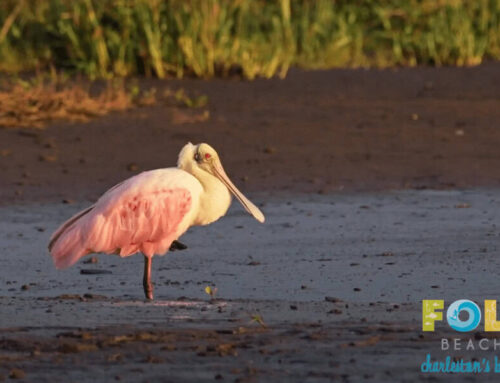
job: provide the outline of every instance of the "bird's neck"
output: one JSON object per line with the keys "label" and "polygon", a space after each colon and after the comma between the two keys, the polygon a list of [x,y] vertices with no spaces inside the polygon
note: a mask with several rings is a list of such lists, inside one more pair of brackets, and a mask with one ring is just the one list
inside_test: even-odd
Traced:
{"label": "bird's neck", "polygon": [[196,224],[205,225],[215,221],[226,213],[231,203],[231,195],[227,187],[216,177],[200,169],[191,169],[193,170],[192,174],[196,177],[203,187],[203,192],[200,197],[200,206],[196,220]]}

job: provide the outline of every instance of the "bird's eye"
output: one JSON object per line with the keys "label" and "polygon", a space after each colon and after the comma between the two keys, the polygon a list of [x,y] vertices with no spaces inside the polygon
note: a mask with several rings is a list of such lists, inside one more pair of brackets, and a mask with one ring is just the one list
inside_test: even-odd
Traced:
{"label": "bird's eye", "polygon": [[196,153],[194,157],[195,161],[200,162],[201,158],[200,154],[197,152]]}
{"label": "bird's eye", "polygon": [[205,154],[205,159],[207,160],[212,156],[208,153]]}

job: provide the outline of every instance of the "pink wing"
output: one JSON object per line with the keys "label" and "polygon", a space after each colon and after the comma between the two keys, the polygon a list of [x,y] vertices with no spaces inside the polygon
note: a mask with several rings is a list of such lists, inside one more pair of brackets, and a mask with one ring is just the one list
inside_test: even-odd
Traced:
{"label": "pink wing", "polygon": [[140,251],[148,256],[152,256],[156,253],[164,253],[178,234],[177,230],[181,221],[189,210],[191,205],[191,193],[186,189],[162,189],[150,192],[146,195],[137,195],[129,197],[109,206],[104,214],[95,214],[86,225],[87,237],[86,247],[94,252],[104,252],[109,253],[118,252],[122,256],[127,256]]}
{"label": "pink wing", "polygon": [[64,224],[54,235],[51,242],[51,253],[57,268],[69,267],[84,255],[93,252],[118,253],[122,256],[128,256],[139,251],[150,257],[156,254],[162,254],[167,251],[172,241],[182,234],[181,222],[192,206],[192,194],[187,188],[176,187],[176,182],[166,182],[159,177],[160,173],[146,172],[130,179],[109,190],[96,204],[93,208],[78,214]]}

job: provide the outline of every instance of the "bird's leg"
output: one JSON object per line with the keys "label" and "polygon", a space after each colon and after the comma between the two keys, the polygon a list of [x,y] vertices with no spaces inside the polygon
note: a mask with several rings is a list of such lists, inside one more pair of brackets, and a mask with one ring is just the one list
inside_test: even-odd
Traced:
{"label": "bird's leg", "polygon": [[151,282],[152,257],[144,256],[144,272],[143,281],[144,291],[145,295],[148,300],[153,300],[153,286]]}
{"label": "bird's leg", "polygon": [[172,251],[179,250],[183,250],[187,249],[187,245],[184,244],[179,241],[175,240],[171,243],[169,250]]}

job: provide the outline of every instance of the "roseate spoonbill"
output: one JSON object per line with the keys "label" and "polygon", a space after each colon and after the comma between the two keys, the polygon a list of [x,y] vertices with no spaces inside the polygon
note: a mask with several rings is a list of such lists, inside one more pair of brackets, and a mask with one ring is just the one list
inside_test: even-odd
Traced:
{"label": "roseate spoonbill", "polygon": [[51,237],[48,247],[56,267],[60,269],[70,267],[86,254],[100,252],[110,254],[119,254],[122,258],[140,252],[144,255],[144,274],[143,281],[144,291],[147,299],[153,299],[153,286],[151,282],[151,273],[152,259],[154,255],[163,255],[170,248],[181,248],[185,246],[176,240],[191,226],[211,224],[225,214],[230,206],[232,193],[249,213],[260,222],[264,222],[265,218],[262,212],[238,190],[228,177],[223,168],[217,152],[206,143],[195,145],[189,143],[184,146],[179,154],[177,168],[160,169],[143,172],[120,183],[103,194],[94,205],[76,214],[58,228]]}

